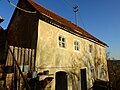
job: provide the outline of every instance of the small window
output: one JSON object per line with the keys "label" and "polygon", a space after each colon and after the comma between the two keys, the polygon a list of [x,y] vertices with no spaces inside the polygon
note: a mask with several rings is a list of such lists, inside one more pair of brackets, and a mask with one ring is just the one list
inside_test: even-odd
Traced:
{"label": "small window", "polygon": [[78,41],[74,41],[74,50],[79,51],[80,49],[80,47],[78,46],[80,46]]}
{"label": "small window", "polygon": [[89,45],[89,52],[92,53],[93,47],[92,45]]}
{"label": "small window", "polygon": [[65,37],[60,35],[59,38],[59,47],[66,48],[66,38]]}
{"label": "small window", "polygon": [[100,56],[102,53],[102,51],[100,47],[99,50]]}
{"label": "small window", "polygon": [[91,68],[91,77],[94,78],[94,70],[95,69]]}

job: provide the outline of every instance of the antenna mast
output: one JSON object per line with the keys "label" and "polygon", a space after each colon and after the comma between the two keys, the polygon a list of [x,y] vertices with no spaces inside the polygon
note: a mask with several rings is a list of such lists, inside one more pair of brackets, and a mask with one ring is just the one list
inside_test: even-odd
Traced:
{"label": "antenna mast", "polygon": [[75,24],[78,25],[78,19],[77,15],[78,9],[78,5],[76,5],[72,8],[74,8],[75,16]]}

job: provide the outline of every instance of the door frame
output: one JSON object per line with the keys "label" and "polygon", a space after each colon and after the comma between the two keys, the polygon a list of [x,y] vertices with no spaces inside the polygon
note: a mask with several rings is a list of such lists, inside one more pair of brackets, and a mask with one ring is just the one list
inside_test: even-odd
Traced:
{"label": "door frame", "polygon": [[[61,90],[61,88],[59,88],[59,85],[64,88],[62,90],[68,90],[68,76],[67,76],[67,73],[65,71],[59,71],[55,73],[55,90]],[[63,78],[63,81],[61,81],[62,79],[60,80],[60,78],[57,78],[59,76],[59,73],[65,75],[63,76],[64,78]],[[57,80],[58,80],[59,85],[57,84]],[[65,87],[63,87],[63,85],[67,85]],[[66,79],[66,81],[65,82],[63,82]],[[60,83],[59,83],[59,80],[60,80]],[[62,84],[60,84],[62,82]],[[57,76],[58,75],[58,76]],[[65,76],[65,77],[64,76]],[[61,78],[62,78],[62,77]]]}
{"label": "door frame", "polygon": [[[87,67],[81,67],[80,70],[80,75],[81,81],[80,79],[81,84],[80,82],[81,86],[80,84],[81,88],[80,86],[81,90],[87,90]],[[84,82],[82,82],[83,78],[82,78],[84,75],[82,77],[81,70],[85,70],[86,76],[85,77],[86,81]],[[82,87],[83,87],[83,88],[82,89]]]}

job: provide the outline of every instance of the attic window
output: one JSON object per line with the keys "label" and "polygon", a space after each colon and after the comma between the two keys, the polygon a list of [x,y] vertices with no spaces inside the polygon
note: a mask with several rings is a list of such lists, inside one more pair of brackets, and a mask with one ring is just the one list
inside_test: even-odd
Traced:
{"label": "attic window", "polygon": [[61,35],[60,34],[58,38],[59,42],[59,47],[66,48],[66,38],[63,36]]}

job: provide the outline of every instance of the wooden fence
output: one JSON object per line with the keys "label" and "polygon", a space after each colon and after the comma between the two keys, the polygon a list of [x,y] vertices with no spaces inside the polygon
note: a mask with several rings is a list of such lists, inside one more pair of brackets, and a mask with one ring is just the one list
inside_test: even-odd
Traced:
{"label": "wooden fence", "polygon": [[[22,90],[26,88],[26,85],[28,85],[28,83],[26,82],[26,79],[27,79],[27,73],[28,73],[28,71],[34,71],[35,68],[35,49],[31,49],[31,48],[21,48],[21,47],[9,46],[9,48],[8,48],[7,60],[6,60],[6,65],[5,66],[9,67],[6,70],[8,70],[7,72],[6,79],[7,82],[6,83],[7,88],[10,88],[11,90]],[[14,67],[14,68],[11,68],[11,69],[14,69],[14,70],[8,70],[8,69],[10,69],[10,67]],[[18,68],[18,67],[20,67]],[[13,71],[11,72],[11,71]],[[10,72],[9,72],[10,71]],[[26,83],[27,83],[27,84]]]}
{"label": "wooden fence", "polygon": [[[14,56],[17,62],[20,67],[23,66],[28,66],[28,70],[34,70],[35,66],[35,49],[25,48],[17,47],[13,46],[9,46],[12,51],[14,54]],[[8,49],[7,59],[6,62],[6,66],[13,66],[13,56],[11,54],[10,50]]]}

